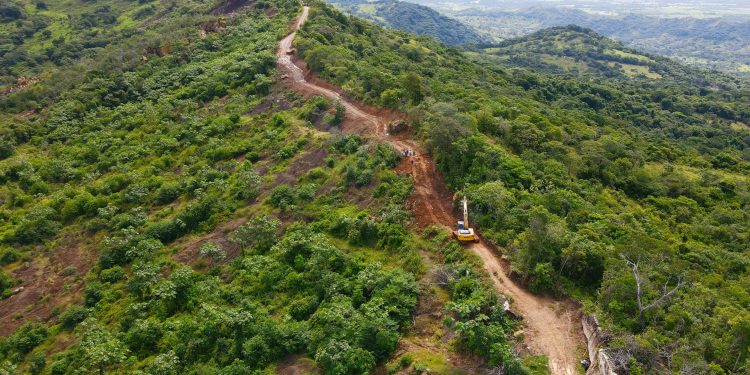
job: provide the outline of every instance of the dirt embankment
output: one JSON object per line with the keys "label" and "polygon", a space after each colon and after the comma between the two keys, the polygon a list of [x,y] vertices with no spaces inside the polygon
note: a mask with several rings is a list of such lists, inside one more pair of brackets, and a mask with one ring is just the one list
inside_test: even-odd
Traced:
{"label": "dirt embankment", "polygon": [[[451,195],[433,161],[420,144],[401,135],[392,135],[387,133],[387,123],[397,117],[393,111],[375,110],[342,95],[342,90],[317,79],[301,65],[295,64],[293,42],[297,32],[309,15],[309,7],[304,7],[302,13],[292,26],[292,32],[280,41],[277,53],[277,63],[286,76],[289,87],[307,96],[319,95],[334,101],[340,101],[346,109],[346,118],[342,126],[342,131],[370,136],[388,142],[400,150],[408,149],[415,151],[416,155],[405,158],[396,171],[410,174],[415,180],[414,193],[409,201],[420,227],[428,225],[441,225],[449,228],[453,225],[454,217]],[[573,375],[578,373],[579,351],[583,351],[585,340],[581,331],[580,312],[572,303],[534,295],[522,288],[507,276],[508,266],[491,245],[483,241],[468,247],[482,261],[496,289],[513,301],[512,308],[522,316],[524,323],[524,341],[531,351],[548,356],[550,372],[555,375]]]}

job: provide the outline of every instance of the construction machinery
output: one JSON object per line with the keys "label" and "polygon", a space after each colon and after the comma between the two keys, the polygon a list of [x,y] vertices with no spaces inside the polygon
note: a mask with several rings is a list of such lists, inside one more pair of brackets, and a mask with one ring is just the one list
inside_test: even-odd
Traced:
{"label": "construction machinery", "polygon": [[463,211],[463,221],[459,220],[457,223],[457,230],[453,232],[454,237],[461,243],[475,242],[479,242],[479,238],[471,227],[469,227],[468,214],[468,202],[466,197],[464,196],[461,202]]}

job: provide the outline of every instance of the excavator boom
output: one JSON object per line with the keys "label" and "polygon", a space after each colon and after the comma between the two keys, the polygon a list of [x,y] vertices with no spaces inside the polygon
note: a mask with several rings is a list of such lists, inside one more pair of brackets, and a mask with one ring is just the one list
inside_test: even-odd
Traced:
{"label": "excavator boom", "polygon": [[466,197],[464,197],[462,201],[463,211],[463,215],[464,225],[467,227],[471,227],[469,226],[468,215],[468,202]]}
{"label": "excavator boom", "polygon": [[458,241],[463,243],[468,242],[478,242],[478,237],[475,233],[473,229],[469,226],[468,217],[468,202],[466,197],[462,198],[463,220],[457,223],[457,229],[454,233],[454,236]]}

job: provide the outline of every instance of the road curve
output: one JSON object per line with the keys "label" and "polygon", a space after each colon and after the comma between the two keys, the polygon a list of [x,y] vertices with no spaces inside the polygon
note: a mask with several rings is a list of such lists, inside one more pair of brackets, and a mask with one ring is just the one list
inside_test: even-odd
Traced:
{"label": "road curve", "polygon": [[[580,324],[579,313],[568,305],[552,299],[534,295],[522,288],[507,276],[504,264],[491,246],[483,241],[468,247],[472,252],[480,258],[493,283],[496,290],[512,300],[512,307],[524,320],[524,342],[533,353],[547,355],[550,373],[554,375],[574,375],[578,373],[578,351],[584,340],[579,328]],[[280,40],[277,52],[277,64],[291,82],[291,87],[300,91],[322,96],[333,101],[339,101],[346,109],[346,116],[366,125],[366,133],[390,143],[399,150],[408,149],[416,151],[416,156],[406,158],[399,168],[411,174],[415,179],[414,204],[419,207],[420,213],[433,224],[444,226],[449,229],[453,222],[451,201],[433,161],[423,150],[420,144],[412,140],[393,137],[387,133],[387,120],[367,111],[365,106],[356,104],[344,98],[336,91],[307,81],[303,70],[291,60],[294,53],[293,44],[296,33],[308,18],[310,7],[304,6],[301,14],[294,23],[291,33]]]}

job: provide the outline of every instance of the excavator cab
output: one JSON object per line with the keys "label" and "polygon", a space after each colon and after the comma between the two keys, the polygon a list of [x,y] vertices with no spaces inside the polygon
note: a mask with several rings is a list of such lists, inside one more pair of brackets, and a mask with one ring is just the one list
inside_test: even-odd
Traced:
{"label": "excavator cab", "polygon": [[457,223],[457,229],[453,232],[453,236],[461,243],[475,242],[479,242],[479,239],[472,228],[469,227],[468,222],[468,202],[465,196],[462,200],[463,216],[463,220],[459,220]]}

